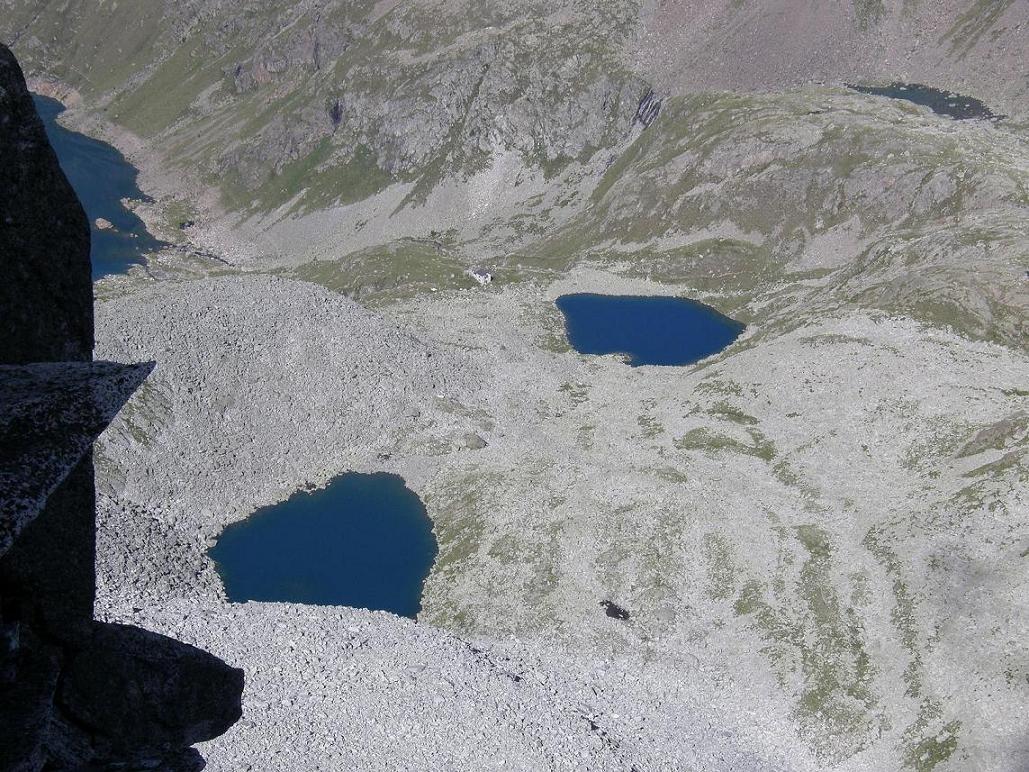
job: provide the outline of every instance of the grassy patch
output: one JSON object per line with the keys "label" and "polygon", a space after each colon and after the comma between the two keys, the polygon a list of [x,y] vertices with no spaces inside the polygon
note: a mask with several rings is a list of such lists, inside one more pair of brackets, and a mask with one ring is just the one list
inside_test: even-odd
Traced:
{"label": "grassy patch", "polygon": [[730,436],[716,433],[704,427],[700,427],[690,431],[673,442],[676,448],[686,451],[700,451],[715,455],[719,453],[728,451],[753,456],[768,462],[773,461],[776,455],[775,445],[756,429],[747,429],[751,439],[750,445]]}
{"label": "grassy patch", "polygon": [[359,144],[350,158],[340,165],[330,164],[320,165],[319,159],[315,159],[316,165],[305,183],[302,205],[303,211],[311,211],[334,204],[348,204],[363,200],[382,191],[393,182],[393,178],[379,166],[378,161],[372,150],[365,145]]}
{"label": "grassy patch", "polygon": [[[795,681],[795,671],[803,676],[797,696],[795,715],[805,739],[825,764],[836,764],[864,748],[884,719],[877,716],[877,700],[871,689],[873,672],[870,658],[863,645],[861,622],[853,608],[842,602],[835,588],[836,565],[835,550],[826,532],[816,525],[804,525],[793,530],[802,558],[795,582],[795,596],[785,582],[773,587],[770,595],[760,582],[750,581],[743,584],[734,603],[734,611],[739,616],[748,618],[767,643],[765,650],[785,686]],[[780,567],[789,568],[794,561],[780,560]],[[784,542],[780,549],[790,549]]]}
{"label": "grassy patch", "polygon": [[574,406],[579,406],[589,401],[589,387],[585,384],[579,383],[565,382],[559,387],[561,392],[566,393]]}
{"label": "grassy patch", "polygon": [[637,423],[641,430],[642,436],[647,439],[652,439],[660,435],[664,430],[659,421],[652,416],[648,415],[641,415],[637,417]]}
{"label": "grassy patch", "polygon": [[447,249],[432,241],[417,239],[401,239],[390,244],[366,249],[336,260],[314,261],[301,265],[290,272],[293,277],[318,284],[338,293],[365,301],[386,302],[435,290],[474,288],[479,285],[465,273],[465,268]]}
{"label": "grassy patch", "polygon": [[923,737],[909,743],[905,751],[904,757],[906,766],[918,772],[931,772],[940,764],[948,761],[958,747],[958,736],[962,722],[954,720],[945,724],[939,732],[927,737]]}
{"label": "grassy patch", "polygon": [[720,417],[742,426],[752,426],[757,424],[758,420],[736,407],[725,401],[720,401],[707,411],[711,414]]}
{"label": "grassy patch", "polygon": [[135,88],[125,92],[111,103],[109,110],[111,117],[134,132],[146,137],[152,136],[167,128],[184,115],[202,90],[212,83],[215,70],[207,61],[202,39],[198,36],[179,46],[168,59],[160,63],[145,81]]}

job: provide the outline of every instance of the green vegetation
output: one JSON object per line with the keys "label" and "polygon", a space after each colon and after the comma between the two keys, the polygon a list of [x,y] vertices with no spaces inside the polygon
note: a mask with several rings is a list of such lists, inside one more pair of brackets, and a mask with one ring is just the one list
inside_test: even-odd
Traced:
{"label": "green vegetation", "polygon": [[2,26],[11,31],[31,28],[37,39],[44,41],[60,41],[62,48],[60,57],[27,45],[25,59],[29,62],[35,61],[35,55],[48,64],[47,71],[91,96],[97,96],[114,87],[124,83],[146,67],[165,50],[161,36],[161,4],[155,0],[141,0],[137,3],[97,3],[86,0],[70,0],[63,3],[18,3],[5,6]]}
{"label": "green vegetation", "polygon": [[907,757],[909,764],[919,772],[931,772],[937,765],[946,761],[951,757],[958,746],[958,735],[961,725],[961,721],[952,721],[944,725],[943,730],[939,735],[923,739],[911,749]]}
{"label": "green vegetation", "polygon": [[[871,689],[873,673],[871,659],[863,646],[862,625],[856,611],[841,600],[835,588],[836,564],[834,547],[826,532],[814,524],[796,527],[792,533],[805,554],[796,577],[796,599],[784,580],[769,593],[760,582],[753,580],[743,583],[733,607],[737,616],[748,618],[767,644],[765,650],[785,686],[793,680],[790,674],[798,669],[803,677],[795,714],[805,739],[825,763],[834,765],[865,747],[886,720],[879,712],[878,701]],[[785,529],[780,529],[780,550],[791,550]],[[780,572],[793,565],[794,560],[780,559]]]}
{"label": "green vegetation", "polygon": [[729,436],[715,433],[703,426],[690,431],[673,442],[676,448],[686,451],[703,451],[713,455],[721,452],[730,451],[756,457],[770,463],[777,456],[774,444],[759,431],[752,428],[747,430],[751,440],[749,444]]}
{"label": "green vegetation", "polygon": [[244,190],[237,184],[228,195],[233,206],[253,213],[271,211],[292,202],[290,214],[310,212],[339,204],[354,203],[379,193],[393,182],[392,177],[380,168],[376,158],[370,149],[362,144],[357,145],[351,157],[341,163],[336,158],[336,150],[329,137],[324,137],[310,151],[271,174],[260,187],[252,191]]}
{"label": "green vegetation", "polygon": [[652,439],[662,434],[664,430],[659,421],[652,416],[648,415],[641,415],[637,417],[637,423],[641,429],[642,436],[648,439]]}
{"label": "green vegetation", "polygon": [[589,388],[586,384],[566,382],[560,386],[560,391],[567,394],[572,403],[572,405],[576,407],[589,401]]}
{"label": "green vegetation", "polygon": [[107,108],[111,118],[141,136],[153,136],[168,128],[176,121],[183,117],[199,95],[217,75],[225,62],[224,58],[211,59],[201,39],[194,38],[175,50],[169,58],[159,64],[150,77],[133,90],[124,92]]}
{"label": "green vegetation", "polygon": [[904,674],[907,697],[919,700],[918,719],[903,732],[906,746],[904,754],[907,766],[920,772],[930,772],[938,764],[948,759],[957,747],[957,734],[961,722],[951,721],[941,726],[942,712],[938,701],[926,694],[922,654],[918,639],[915,600],[902,576],[904,565],[891,541],[889,533],[885,528],[873,528],[862,543],[876,558],[892,581],[894,607],[891,613],[891,620],[909,657],[909,663]]}
{"label": "green vegetation", "polygon": [[733,381],[723,380],[714,373],[710,373],[703,378],[696,388],[699,393],[714,394],[739,397],[743,396],[743,391],[741,385]]}
{"label": "green vegetation", "polygon": [[198,215],[198,211],[193,204],[187,201],[177,199],[163,204],[163,212],[167,229],[173,231],[179,231],[188,223],[194,221]]}
{"label": "green vegetation", "polygon": [[354,253],[338,260],[309,262],[291,270],[290,276],[321,285],[333,291],[367,302],[388,302],[434,290],[478,288],[477,283],[465,273],[465,267],[439,243],[425,239],[401,239],[385,246],[371,248]]}
{"label": "green vegetation", "polygon": [[745,426],[751,426],[758,423],[757,419],[725,401],[720,401],[707,411],[712,414],[726,419],[734,423]]}

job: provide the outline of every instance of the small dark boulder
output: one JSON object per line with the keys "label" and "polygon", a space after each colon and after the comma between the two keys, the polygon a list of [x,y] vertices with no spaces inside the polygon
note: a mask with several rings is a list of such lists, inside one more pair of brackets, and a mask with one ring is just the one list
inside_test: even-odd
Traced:
{"label": "small dark boulder", "polygon": [[601,601],[599,605],[605,609],[605,612],[608,617],[619,620],[627,620],[630,618],[630,614],[627,610],[608,600]]}

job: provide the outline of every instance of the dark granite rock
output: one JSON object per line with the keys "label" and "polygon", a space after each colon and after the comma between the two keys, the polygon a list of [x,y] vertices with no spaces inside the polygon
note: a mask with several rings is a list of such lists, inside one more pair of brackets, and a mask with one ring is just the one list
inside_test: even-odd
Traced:
{"label": "dark granite rock", "polygon": [[[108,362],[46,363],[16,366],[0,365],[0,439],[0,524],[0,556],[4,555],[17,535],[34,519],[69,474],[86,456],[92,444],[153,369],[153,363],[127,365]],[[25,475],[25,468],[33,469],[33,475]],[[91,497],[92,472],[88,476]],[[93,511],[90,497],[87,509]],[[88,519],[92,528],[92,515]]]}
{"label": "dark granite rock", "polygon": [[24,77],[12,53],[0,44],[0,309],[0,363],[87,360],[92,359],[93,339],[92,292],[89,225],[82,207],[60,168],[25,84]]}
{"label": "dark granite rock", "polygon": [[600,602],[600,606],[604,608],[606,616],[622,621],[630,619],[630,612],[611,601],[606,600]]}
{"label": "dark granite rock", "polygon": [[92,443],[153,368],[153,363],[130,365],[92,361],[93,319],[89,224],[48,143],[18,65],[7,49],[0,45],[0,481],[0,770],[156,770],[195,772],[205,765],[191,744],[220,735],[240,717],[243,674],[195,647],[136,628],[95,622],[92,617],[95,588],[95,506]]}
{"label": "dark granite rock", "polygon": [[91,643],[76,655],[65,672],[59,696],[60,703],[76,723],[104,737],[114,758],[130,753],[159,752],[182,747],[213,738],[225,732],[241,715],[240,695],[243,687],[243,671],[233,668],[206,652],[170,638],[137,628],[121,625],[96,623]]}
{"label": "dark granite rock", "polygon": [[53,699],[60,671],[61,653],[57,647],[49,646],[38,639],[29,627],[15,622],[4,624],[0,634],[0,666],[0,716],[3,720],[0,730],[0,770],[33,770],[41,768],[47,757],[45,742],[48,728],[53,717]]}
{"label": "dark granite rock", "polygon": [[88,639],[92,629],[92,614],[95,591],[95,564],[94,479],[91,450],[84,457],[49,498],[43,511],[25,530],[0,563],[0,591],[4,600],[4,616],[30,625],[49,641],[75,646]]}

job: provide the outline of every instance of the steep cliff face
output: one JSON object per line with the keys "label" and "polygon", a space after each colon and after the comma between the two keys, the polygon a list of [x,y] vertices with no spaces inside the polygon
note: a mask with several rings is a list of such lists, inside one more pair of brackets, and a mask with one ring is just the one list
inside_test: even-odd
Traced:
{"label": "steep cliff face", "polygon": [[197,171],[221,192],[227,209],[262,214],[285,204],[302,211],[360,200],[397,181],[417,184],[406,204],[418,203],[444,176],[460,177],[483,167],[495,151],[514,151],[526,168],[549,175],[619,144],[630,132],[637,107],[651,87],[666,95],[731,88],[780,89],[815,82],[923,78],[945,88],[970,89],[1003,111],[1016,114],[1029,108],[1020,55],[1029,43],[1029,17],[1024,3],[957,0],[931,3],[885,0],[832,3],[786,0],[758,3],[729,0],[516,2],[502,5],[455,0],[265,3],[257,10],[237,0],[150,1],[132,6],[73,2],[12,3],[0,32],[38,72],[66,80],[104,108],[108,118],[150,141],[163,159]]}
{"label": "steep cliff face", "polygon": [[0,242],[5,246],[0,255],[0,269],[5,277],[0,283],[0,361],[15,363],[51,360],[91,360],[93,345],[92,304],[93,300],[89,261],[89,228],[85,213],[61,170],[26,88],[24,77],[11,52],[0,44],[0,150],[5,157],[0,169],[0,199],[5,203],[0,218]]}
{"label": "steep cliff face", "polygon": [[153,366],[92,363],[93,315],[88,229],[82,209],[58,165],[13,55],[0,45],[0,255],[2,260],[0,351],[0,728],[0,770],[144,768],[198,769],[204,764],[190,744],[222,734],[239,716],[242,674],[206,652],[137,628],[95,622],[95,512],[92,443]]}
{"label": "steep cliff face", "polygon": [[[444,177],[480,169],[496,149],[514,150],[528,166],[551,172],[623,139],[629,130],[647,84],[630,72],[620,56],[635,34],[637,7],[633,1],[548,3],[533,0],[504,7],[479,3],[363,2],[264,4],[259,12],[238,3],[149,3],[152,13],[130,14],[115,6],[97,9],[93,3],[50,4],[26,17],[18,6],[0,32],[41,69],[107,101],[108,116],[143,137],[158,138],[172,162],[185,161],[220,188],[229,209],[264,212],[288,202],[309,208],[361,199],[396,181],[417,183],[411,202],[417,202]],[[99,59],[87,42],[102,18],[118,38],[103,46],[127,51],[132,69]],[[60,49],[44,42],[55,33],[68,44]]]}

